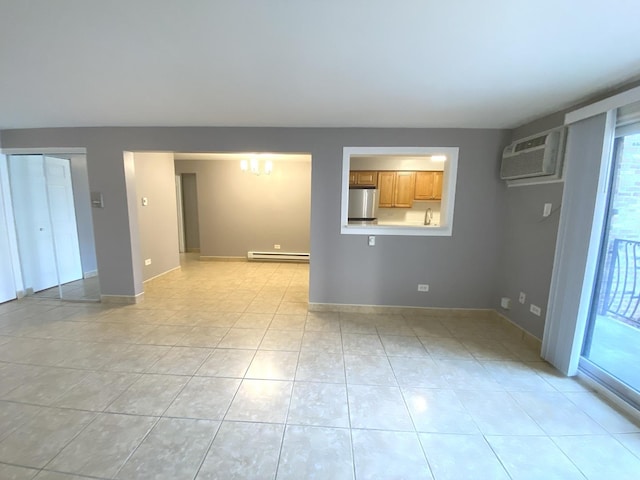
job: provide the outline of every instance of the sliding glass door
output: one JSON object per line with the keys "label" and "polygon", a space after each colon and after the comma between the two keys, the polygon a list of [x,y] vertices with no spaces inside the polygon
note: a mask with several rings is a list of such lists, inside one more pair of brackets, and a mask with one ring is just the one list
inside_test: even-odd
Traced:
{"label": "sliding glass door", "polygon": [[613,169],[609,195],[607,216],[603,237],[602,248],[599,260],[598,275],[590,312],[590,317],[582,352],[581,368],[625,397],[633,403],[640,404],[640,122],[621,126],[619,121],[614,148]]}

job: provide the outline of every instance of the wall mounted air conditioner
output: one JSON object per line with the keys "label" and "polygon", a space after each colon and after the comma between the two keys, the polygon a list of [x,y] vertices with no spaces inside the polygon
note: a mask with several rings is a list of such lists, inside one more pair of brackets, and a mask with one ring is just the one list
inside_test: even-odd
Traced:
{"label": "wall mounted air conditioner", "polygon": [[[500,174],[500,178],[511,184],[532,183],[530,179],[538,178],[542,181],[561,179],[566,129],[560,128],[518,140],[506,147],[503,152]],[[529,179],[529,181],[521,181]]]}

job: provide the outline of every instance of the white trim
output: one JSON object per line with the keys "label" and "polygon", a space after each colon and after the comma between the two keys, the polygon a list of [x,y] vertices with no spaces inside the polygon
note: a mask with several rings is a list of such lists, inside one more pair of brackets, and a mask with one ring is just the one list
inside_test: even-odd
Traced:
{"label": "white trim", "polygon": [[319,303],[309,302],[308,306],[309,312],[333,312],[356,313],[385,314],[400,314],[415,315],[436,316],[445,318],[452,317],[483,319],[493,318],[496,313],[494,309],[466,308],[451,308],[429,307],[403,306],[370,305],[354,304]]}
{"label": "white trim", "polygon": [[[459,147],[343,147],[343,162],[341,212],[341,234],[363,235],[429,236],[452,236],[459,151]],[[350,159],[351,155],[396,155],[400,156],[423,155],[447,155],[447,160],[443,168],[444,175],[439,226],[401,226],[379,225],[348,225],[348,210]]]}
{"label": "white trim", "polygon": [[246,262],[248,261],[247,257],[243,256],[199,256],[199,261],[207,261],[230,262]]}
{"label": "white trim", "polygon": [[150,278],[143,281],[143,284],[163,276],[177,270],[181,270],[181,266],[178,266],[156,275]]}
{"label": "white trim", "polygon": [[615,110],[610,110],[607,114],[600,165],[599,177],[588,249],[583,282],[580,299],[576,329],[572,350],[569,371],[569,375],[575,375],[578,370],[578,366],[588,320],[592,304],[592,300],[595,284],[597,280],[597,271],[603,237],[603,231],[606,221],[608,196],[611,180],[613,157],[613,148],[616,118]]}
{"label": "white trim", "polygon": [[136,304],[141,303],[144,299],[144,291],[134,296],[128,295],[107,295],[103,294],[100,296],[100,300],[102,303],[113,304]]}
{"label": "white trim", "polygon": [[551,180],[544,180],[543,177],[536,177],[538,178],[527,179],[511,180],[507,182],[507,187],[509,188],[525,186],[540,185],[547,184],[560,183],[564,183],[564,178],[558,178]]}
{"label": "white trim", "polygon": [[639,86],[626,91],[578,109],[570,112],[566,114],[564,124],[567,125],[613,110],[634,102],[640,101],[640,86]]}
{"label": "white trim", "polygon": [[92,278],[98,276],[98,270],[92,270],[83,273],[83,278],[85,279]]}

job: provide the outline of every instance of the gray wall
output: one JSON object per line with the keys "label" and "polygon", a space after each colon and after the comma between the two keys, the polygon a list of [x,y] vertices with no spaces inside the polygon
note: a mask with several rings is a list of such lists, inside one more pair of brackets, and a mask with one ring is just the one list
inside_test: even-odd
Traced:
{"label": "gray wall", "polygon": [[195,173],[197,181],[200,245],[200,256],[246,256],[247,251],[274,251],[274,244],[279,244],[282,252],[309,252],[310,240],[311,176],[311,162],[293,161],[275,161],[272,174],[257,176],[247,172],[241,172],[238,161],[222,160],[177,160],[176,173]]}
{"label": "gray wall", "polygon": [[70,155],[72,184],[79,242],[79,246],[83,273],[84,274],[97,272],[97,261],[96,257],[92,215],[88,178],[86,156],[84,155]]}
{"label": "gray wall", "polygon": [[[177,219],[177,208],[173,153],[143,153],[135,152],[134,156],[137,202],[139,236],[140,240],[140,253],[142,260],[143,280],[147,280],[180,266]],[[142,205],[142,197],[147,197],[148,203],[146,207]],[[151,265],[144,266],[144,259],[151,259]]]}
{"label": "gray wall", "polygon": [[[500,248],[497,233],[502,231],[502,211],[504,187],[498,179],[498,169],[501,150],[510,139],[510,131],[481,129],[369,129],[214,128],[75,128],[7,130],[1,132],[3,148],[48,147],[86,147],[91,190],[104,192],[105,208],[94,213],[97,253],[103,294],[135,294],[142,290],[141,267],[138,262],[140,238],[135,229],[137,212],[130,177],[135,174],[123,159],[123,151],[253,152],[310,153],[312,157],[311,247],[310,302],[330,303],[483,308],[493,308],[495,297],[493,279]],[[340,210],[342,151],[343,146],[375,146],[460,147],[455,217],[452,237],[414,237],[378,236],[376,247],[367,247],[366,236],[340,235]],[[418,282],[432,285],[429,293],[417,293]]]}
{"label": "gray wall", "polygon": [[[197,190],[197,179],[195,173],[181,174],[182,190],[183,214],[185,241],[185,247],[187,252],[192,251],[200,252],[200,246],[199,220]],[[175,172],[178,173],[177,167]]]}
{"label": "gray wall", "polygon": [[[563,188],[563,183],[548,183],[535,185],[504,187],[502,214],[504,219],[503,230],[499,238],[501,253],[496,267],[494,308],[536,337],[542,338],[551,279]],[[516,129],[513,133],[511,141],[525,137],[560,126],[564,123],[564,112],[559,112]],[[500,306],[501,297],[511,298],[511,310],[503,310]],[[542,216],[544,203],[552,203],[552,214],[546,218]],[[532,303],[542,308],[542,315],[539,317],[530,312],[529,308]],[[526,304],[519,304],[518,299],[520,291],[526,294]]]}

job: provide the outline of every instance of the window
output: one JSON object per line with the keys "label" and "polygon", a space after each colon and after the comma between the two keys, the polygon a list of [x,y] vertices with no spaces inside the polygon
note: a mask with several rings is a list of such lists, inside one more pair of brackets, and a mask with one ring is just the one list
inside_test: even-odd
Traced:
{"label": "window", "polygon": [[459,149],[455,147],[344,147],[343,152],[342,199],[341,206],[341,234],[429,236],[452,236],[455,193]]}

